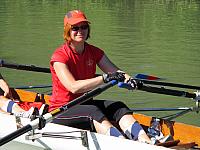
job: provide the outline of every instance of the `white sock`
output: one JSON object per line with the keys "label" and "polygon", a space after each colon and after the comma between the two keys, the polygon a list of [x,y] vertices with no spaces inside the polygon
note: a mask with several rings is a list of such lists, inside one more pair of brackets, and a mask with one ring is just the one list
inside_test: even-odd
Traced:
{"label": "white sock", "polygon": [[29,118],[31,117],[34,111],[34,107],[32,107],[27,111],[19,112],[15,112],[14,115],[18,117]]}

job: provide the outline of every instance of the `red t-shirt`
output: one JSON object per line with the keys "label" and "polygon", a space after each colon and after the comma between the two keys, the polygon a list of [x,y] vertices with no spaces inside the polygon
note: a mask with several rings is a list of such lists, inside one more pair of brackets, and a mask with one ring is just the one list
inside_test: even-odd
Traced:
{"label": "red t-shirt", "polygon": [[67,43],[65,43],[54,52],[51,58],[50,64],[50,68],[52,76],[52,81],[53,89],[52,96],[50,100],[50,111],[63,105],[83,94],[75,94],[71,93],[68,89],[64,87],[58,78],[53,67],[53,63],[55,62],[59,62],[63,63],[67,65],[69,70],[72,74],[74,76],[75,80],[80,80],[87,79],[95,77],[96,71],[96,64],[100,61],[104,54],[104,52],[100,49],[94,46],[87,43],[85,43],[85,49],[83,53],[79,54],[75,52],[69,47]]}

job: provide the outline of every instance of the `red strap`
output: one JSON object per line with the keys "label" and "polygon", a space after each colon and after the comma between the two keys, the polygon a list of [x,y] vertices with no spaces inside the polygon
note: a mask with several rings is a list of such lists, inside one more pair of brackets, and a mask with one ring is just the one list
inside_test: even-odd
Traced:
{"label": "red strap", "polygon": [[40,108],[41,107],[43,103],[41,102],[17,102],[19,106],[23,109],[27,111],[28,110],[32,107],[37,107],[39,110]]}

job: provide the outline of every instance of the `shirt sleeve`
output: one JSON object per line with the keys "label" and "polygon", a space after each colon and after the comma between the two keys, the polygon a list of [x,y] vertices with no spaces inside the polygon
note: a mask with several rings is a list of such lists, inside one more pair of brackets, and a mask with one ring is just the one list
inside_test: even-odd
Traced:
{"label": "shirt sleeve", "polygon": [[94,54],[96,59],[96,63],[100,63],[99,62],[103,56],[104,55],[104,51],[99,48],[93,46],[93,54]]}
{"label": "shirt sleeve", "polygon": [[52,66],[54,62],[58,62],[65,63],[65,65],[68,59],[68,57],[65,57],[66,55],[65,51],[62,49],[57,49],[53,54],[50,61],[50,62]]}

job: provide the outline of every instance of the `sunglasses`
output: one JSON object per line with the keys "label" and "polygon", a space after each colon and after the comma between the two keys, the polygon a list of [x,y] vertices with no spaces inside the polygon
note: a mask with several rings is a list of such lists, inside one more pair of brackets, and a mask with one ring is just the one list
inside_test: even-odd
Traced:
{"label": "sunglasses", "polygon": [[74,26],[70,29],[73,31],[78,31],[79,29],[84,30],[88,29],[90,27],[87,25],[81,25],[83,26],[78,27],[80,26]]}

